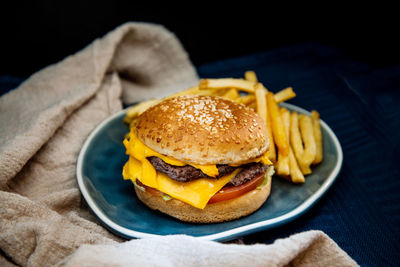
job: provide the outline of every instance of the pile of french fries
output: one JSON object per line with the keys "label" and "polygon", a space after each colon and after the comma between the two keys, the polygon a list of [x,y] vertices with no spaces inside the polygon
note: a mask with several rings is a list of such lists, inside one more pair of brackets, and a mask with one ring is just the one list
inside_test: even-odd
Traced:
{"label": "pile of french fries", "polygon": [[[305,176],[311,174],[311,166],[321,163],[323,159],[323,154],[322,137],[319,114],[317,111],[313,110],[310,116],[298,113],[279,106],[279,104],[297,96],[291,87],[286,88],[276,93],[272,93],[265,88],[263,84],[258,81],[256,74],[252,71],[246,71],[243,79],[232,78],[210,79],[201,79],[199,85],[166,97],[168,98],[183,95],[213,95],[223,97],[245,105],[255,110],[267,124],[267,133],[270,143],[270,147],[268,151],[268,157],[274,164],[275,170],[277,175],[294,183],[305,183]],[[124,122],[131,123],[139,115],[150,107],[159,103],[163,99],[154,99],[140,103],[128,109]]]}

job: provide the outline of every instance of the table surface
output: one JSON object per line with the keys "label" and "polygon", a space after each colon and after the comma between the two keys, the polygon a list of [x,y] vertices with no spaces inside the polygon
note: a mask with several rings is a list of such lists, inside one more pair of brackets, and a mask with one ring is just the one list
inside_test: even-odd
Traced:
{"label": "table surface", "polygon": [[[396,162],[400,153],[400,66],[395,66],[384,69],[376,69],[368,65],[352,61],[335,49],[314,43],[303,44],[197,66],[199,77],[217,78],[224,77],[243,77],[245,70],[254,70],[262,83],[270,90],[274,92],[291,85],[298,96],[288,102],[309,110],[314,109],[319,111],[322,119],[329,124],[341,143],[344,154],[344,161],[341,173],[329,191],[305,214],[294,221],[280,227],[242,237],[244,244],[263,243],[271,243],[278,238],[283,238],[295,233],[313,229],[322,230],[355,260],[362,266],[400,266],[400,165]],[[0,95],[18,86],[23,79],[4,75],[0,79]]]}

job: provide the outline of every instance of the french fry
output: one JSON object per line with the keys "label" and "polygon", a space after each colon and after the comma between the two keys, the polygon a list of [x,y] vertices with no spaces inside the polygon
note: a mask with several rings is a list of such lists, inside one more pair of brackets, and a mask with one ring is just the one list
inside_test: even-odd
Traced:
{"label": "french fry", "polygon": [[268,114],[269,112],[271,117],[272,131],[273,137],[279,152],[284,156],[288,156],[289,154],[289,144],[288,139],[286,136],[285,128],[282,124],[282,119],[280,115],[280,112],[279,107],[274,98],[274,97],[273,93],[269,92],[267,94],[267,98]]}
{"label": "french fry", "polygon": [[146,110],[152,106],[157,104],[161,102],[161,100],[159,99],[154,99],[143,102],[142,102],[132,107],[127,110],[126,115],[124,119],[124,122],[129,123]]}
{"label": "french fry", "polygon": [[247,92],[250,93],[254,93],[256,83],[242,79],[228,78],[222,78],[220,79],[201,79],[199,83],[199,88],[200,90],[209,89],[215,89],[219,90],[229,88],[235,88],[241,91]]}
{"label": "french fry", "polygon": [[173,94],[166,97],[167,98],[175,97],[179,96],[188,95],[215,95],[216,93],[217,92],[213,89],[210,89],[200,90],[198,86],[193,86],[195,87],[192,87],[183,91],[176,93]]}
{"label": "french fry", "polygon": [[243,96],[239,97],[236,101],[243,104],[248,105],[256,101],[256,99],[255,95],[251,94],[250,94]]}
{"label": "french fry", "polygon": [[266,95],[266,91],[264,87],[259,83],[256,86],[255,92],[257,107],[257,112],[264,121],[266,124],[267,122],[267,114]]}
{"label": "french fry", "polygon": [[248,107],[254,109],[252,110],[257,111],[257,103],[256,102],[252,102],[254,103],[249,103],[251,104],[247,105]]}
{"label": "french fry", "polygon": [[256,91],[255,91],[257,107],[257,112],[260,116],[265,122],[267,126],[267,132],[266,134],[269,140],[269,149],[267,152],[268,157],[274,164],[276,161],[276,155],[275,146],[272,134],[271,128],[271,124],[268,119],[268,112],[266,100],[266,95],[267,91],[263,85],[259,83],[256,87]]}
{"label": "french fry", "polygon": [[[289,166],[290,178],[293,183],[304,183],[305,181],[304,176],[301,171],[299,167],[292,148],[290,145],[289,150],[289,157],[288,155],[289,162]],[[281,108],[281,114],[283,122],[283,124],[285,127],[286,132],[287,136],[291,136],[290,135],[291,116],[290,111],[285,108]]]}
{"label": "french fry", "polygon": [[276,151],[275,144],[272,132],[272,126],[271,115],[269,111],[268,113],[268,102],[267,105],[267,132],[268,130],[267,134],[270,142],[269,146],[269,150],[267,152],[268,159],[274,163],[276,162]]}
{"label": "french fry", "polygon": [[246,77],[244,78],[248,81],[254,82],[257,83],[258,81],[258,79],[254,71],[248,70],[250,71],[246,71],[244,76]]}
{"label": "french fry", "polygon": [[276,151],[274,139],[272,131],[272,127],[271,114],[268,110],[267,97],[268,90],[260,83],[258,83],[258,87],[262,87],[265,91],[266,92],[265,96],[266,102],[265,100],[266,108],[266,113],[267,134],[269,141],[270,141],[269,146],[267,153],[268,158],[271,162],[276,163],[277,159],[277,153]]}
{"label": "french fry", "polygon": [[290,149],[289,156],[289,164],[291,181],[294,183],[304,183],[305,181],[305,180],[304,176],[299,167],[293,151],[291,147]]}
{"label": "french fry", "polygon": [[239,94],[237,90],[234,88],[230,88],[232,89],[228,89],[222,96],[222,97],[235,101],[239,98]]}
{"label": "french fry", "polygon": [[[277,174],[289,180],[290,181],[291,180],[289,176],[291,171],[290,166],[290,164],[289,155],[285,156],[278,149],[278,160],[276,166]],[[290,112],[286,109],[281,107],[280,112],[281,117],[282,121],[282,124],[285,130],[285,134],[287,138],[288,137],[290,121]],[[289,149],[290,150],[290,146]],[[289,152],[290,155],[290,151]]]}
{"label": "french fry", "polygon": [[300,162],[300,167],[302,171],[303,174],[306,175],[311,173],[310,165],[314,161],[316,154],[316,145],[313,132],[312,119],[308,116],[300,113],[299,118],[299,122],[300,130],[302,138],[304,145],[304,152]]}
{"label": "french fry", "polygon": [[290,176],[289,178],[290,173],[289,160],[289,155],[286,156],[282,154],[282,153],[278,148],[278,158],[275,164],[274,165],[277,175],[289,180],[290,182]]}
{"label": "french fry", "polygon": [[313,160],[312,164],[318,164],[322,162],[323,158],[323,152],[322,135],[320,123],[320,116],[318,112],[314,110],[311,112],[311,116],[313,127],[313,132],[315,140],[316,146],[316,155],[314,161]]}
{"label": "french fry", "polygon": [[285,127],[286,136],[289,137],[290,121],[290,111],[288,109],[284,108],[280,108],[281,115],[283,124]]}
{"label": "french fry", "polygon": [[288,87],[284,89],[283,89],[280,91],[276,93],[275,93],[274,97],[276,102],[279,103],[286,101],[295,97],[296,95],[292,88],[293,87]]}
{"label": "french fry", "polygon": [[198,90],[200,91],[194,94],[198,95],[216,95],[216,94],[215,90],[211,89],[207,89],[205,90]]}
{"label": "french fry", "polygon": [[293,111],[290,116],[290,134],[289,132],[290,140],[290,144],[293,150],[295,156],[298,162],[300,163],[302,159],[304,153],[304,149],[302,141],[300,132],[299,125],[298,113],[295,111]]}
{"label": "french fry", "polygon": [[194,87],[189,88],[183,91],[175,93],[167,97],[168,98],[175,97],[179,96],[186,95],[198,94],[200,90],[199,90],[198,86],[194,86]]}

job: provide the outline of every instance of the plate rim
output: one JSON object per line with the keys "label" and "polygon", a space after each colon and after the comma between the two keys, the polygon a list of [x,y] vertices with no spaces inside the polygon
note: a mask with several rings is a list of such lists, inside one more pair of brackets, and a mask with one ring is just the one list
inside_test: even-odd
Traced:
{"label": "plate rim", "polygon": [[[342,167],[343,161],[343,152],[339,140],[331,128],[321,119],[321,126],[327,131],[331,138],[338,153],[338,159],[331,173],[317,191],[297,207],[289,212],[274,218],[253,223],[212,234],[200,236],[194,236],[197,238],[207,240],[221,241],[233,239],[236,237],[251,233],[261,229],[265,230],[292,221],[307,211],[326,193],[338,176]],[[117,117],[125,113],[128,107],[112,115],[104,120],[92,130],[86,139],[79,153],[77,163],[76,171],[78,186],[85,200],[92,211],[105,226],[114,232],[129,239],[136,238],[145,238],[161,236],[161,235],[142,232],[133,230],[119,225],[110,219],[107,215],[103,213],[89,193],[84,184],[82,171],[83,159],[91,141],[102,128]],[[281,106],[306,114],[310,115],[309,111],[295,105],[287,103],[280,103]]]}

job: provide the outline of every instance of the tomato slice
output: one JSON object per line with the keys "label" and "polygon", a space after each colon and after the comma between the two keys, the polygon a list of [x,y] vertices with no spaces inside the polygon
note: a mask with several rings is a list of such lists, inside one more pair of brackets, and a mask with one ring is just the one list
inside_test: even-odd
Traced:
{"label": "tomato slice", "polygon": [[238,197],[246,193],[255,189],[256,188],[260,185],[261,185],[264,180],[265,176],[265,172],[264,172],[251,180],[241,185],[237,186],[228,186],[223,188],[218,192],[209,200],[208,204],[214,203],[231,199]]}

